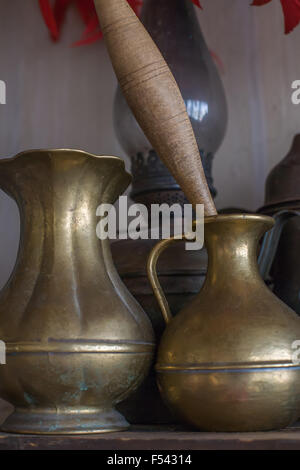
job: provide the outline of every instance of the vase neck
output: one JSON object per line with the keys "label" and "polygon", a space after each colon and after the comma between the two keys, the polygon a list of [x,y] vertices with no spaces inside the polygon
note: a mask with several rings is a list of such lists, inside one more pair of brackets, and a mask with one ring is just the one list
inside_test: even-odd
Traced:
{"label": "vase neck", "polygon": [[[109,260],[109,247],[107,241],[99,241],[96,230],[99,219],[97,209],[100,203],[114,203],[119,194],[123,192],[130,182],[130,176],[125,172],[124,161],[115,157],[98,157],[81,152],[66,150],[28,152],[6,161],[0,163],[0,186],[17,201],[21,220],[21,237],[18,258],[13,275],[1,294],[2,312],[6,312],[7,305],[15,312],[10,322],[20,326],[23,337],[31,338],[33,329],[32,325],[40,324],[40,331],[47,336],[60,334],[56,328],[57,322],[68,325],[69,334],[81,334],[85,328],[84,318],[89,314],[95,316],[94,299],[85,293],[101,291],[108,299],[112,292],[121,292],[112,264]],[[51,312],[57,312],[55,321]],[[24,311],[27,320],[23,325]],[[41,308],[44,302],[47,308]],[[47,322],[51,315],[51,323]]]}
{"label": "vase neck", "polygon": [[19,263],[26,259],[27,266],[33,263],[33,269],[37,271],[37,264],[43,267],[43,272],[55,272],[58,277],[65,275],[66,269],[61,267],[61,261],[68,256],[73,258],[76,251],[76,257],[85,262],[84,253],[93,252],[95,257],[101,254],[101,245],[97,237],[96,229],[99,218],[97,214],[97,209],[100,203],[114,203],[116,199],[127,187],[131,178],[125,171],[124,162],[116,157],[97,157],[83,152],[68,150],[36,151],[23,153],[12,159],[0,162],[0,187],[16,200],[19,208],[21,221],[21,241],[19,253]]}
{"label": "vase neck", "polygon": [[261,238],[267,230],[273,226],[273,220],[269,217],[250,215],[243,216],[238,215],[232,216],[218,216],[215,221],[211,218],[205,225],[205,242],[208,252],[209,264],[207,278],[207,283],[212,286],[227,287],[237,283],[262,282],[259,273],[257,261],[258,245]]}

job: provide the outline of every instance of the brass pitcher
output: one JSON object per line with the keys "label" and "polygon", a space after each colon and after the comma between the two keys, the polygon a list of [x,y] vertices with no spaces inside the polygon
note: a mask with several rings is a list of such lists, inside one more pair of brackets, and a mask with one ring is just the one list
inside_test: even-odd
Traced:
{"label": "brass pitcher", "polygon": [[175,239],[163,240],[153,249],[148,262],[148,275],[167,324],[159,349],[156,367],[159,388],[166,403],[182,420],[202,430],[215,431],[261,431],[283,428],[299,418],[300,406],[300,369],[294,349],[300,339],[300,321],[297,315],[271,293],[260,276],[257,263],[257,248],[262,235],[273,226],[274,220],[268,216],[248,215],[221,215],[205,218],[205,242],[208,253],[209,265],[205,283],[199,294],[173,319],[157,278],[156,265],[159,255]]}
{"label": "brass pitcher", "polygon": [[94,433],[120,430],[128,427],[128,423],[113,407],[128,396],[140,383],[145,376],[151,363],[154,348],[152,327],[146,315],[120,281],[112,262],[108,240],[101,241],[96,237],[97,208],[100,203],[113,203],[129,184],[131,176],[126,173],[123,161],[117,157],[105,156],[98,157],[81,151],[69,150],[39,150],[22,153],[14,158],[0,161],[0,187],[17,201],[21,217],[21,239],[17,263],[13,274],[0,296],[0,339],[6,343],[8,364],[0,366],[0,396],[15,406],[15,411],[2,426],[2,430],[15,433],[62,434]]}

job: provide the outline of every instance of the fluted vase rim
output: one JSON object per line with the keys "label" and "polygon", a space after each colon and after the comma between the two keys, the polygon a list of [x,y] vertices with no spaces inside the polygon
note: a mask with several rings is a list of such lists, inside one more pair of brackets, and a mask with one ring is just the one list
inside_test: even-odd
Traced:
{"label": "fluted vase rim", "polygon": [[115,160],[121,162],[125,169],[125,164],[124,160],[120,157],[112,155],[98,155],[86,151],[81,149],[65,148],[34,148],[28,150],[22,151],[18,153],[12,157],[7,157],[0,159],[0,163],[6,161],[11,161],[15,160],[24,155],[37,154],[37,153],[42,154],[57,154],[61,153],[66,154],[71,152],[75,154],[81,155],[98,159],[106,159]]}

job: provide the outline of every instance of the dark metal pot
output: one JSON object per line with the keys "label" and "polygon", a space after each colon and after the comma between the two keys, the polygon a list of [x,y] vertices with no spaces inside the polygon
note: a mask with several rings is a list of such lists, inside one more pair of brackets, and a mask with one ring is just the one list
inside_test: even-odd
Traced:
{"label": "dark metal pot", "polygon": [[299,215],[300,207],[300,133],[294,137],[292,146],[288,154],[270,173],[266,181],[265,200],[265,205],[258,212],[265,214],[274,216],[283,211],[290,215],[283,220],[283,225],[274,261],[270,269],[270,279],[273,285],[273,290],[276,295],[300,315],[300,264],[299,260],[300,256],[300,219]]}

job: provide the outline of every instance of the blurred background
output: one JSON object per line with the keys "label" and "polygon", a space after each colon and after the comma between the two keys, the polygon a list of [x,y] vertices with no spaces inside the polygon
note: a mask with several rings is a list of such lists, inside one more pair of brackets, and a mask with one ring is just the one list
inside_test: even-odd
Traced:
{"label": "blurred background", "polygon": [[[13,156],[20,151],[33,148],[76,148],[99,154],[117,155],[125,159],[130,170],[129,160],[118,143],[113,126],[113,101],[116,88],[116,80],[103,41],[74,49],[70,45],[80,37],[83,26],[78,14],[73,8],[69,10],[59,43],[53,43],[43,22],[36,0],[0,0],[0,79],[5,81],[7,86],[7,105],[0,105],[0,158]],[[204,11],[196,10],[208,47],[217,54],[224,64],[222,78],[227,96],[229,119],[226,136],[214,159],[213,174],[218,193],[216,203],[218,208],[237,206],[253,211],[263,205],[265,179],[270,170],[288,152],[293,136],[300,131],[300,107],[291,103],[291,83],[300,78],[300,63],[299,59],[300,28],[296,28],[290,35],[284,35],[283,17],[280,2],[273,2],[261,8],[249,8],[250,0],[202,0]],[[0,287],[6,282],[14,266],[19,242],[19,218],[16,204],[1,191],[0,198]]]}

